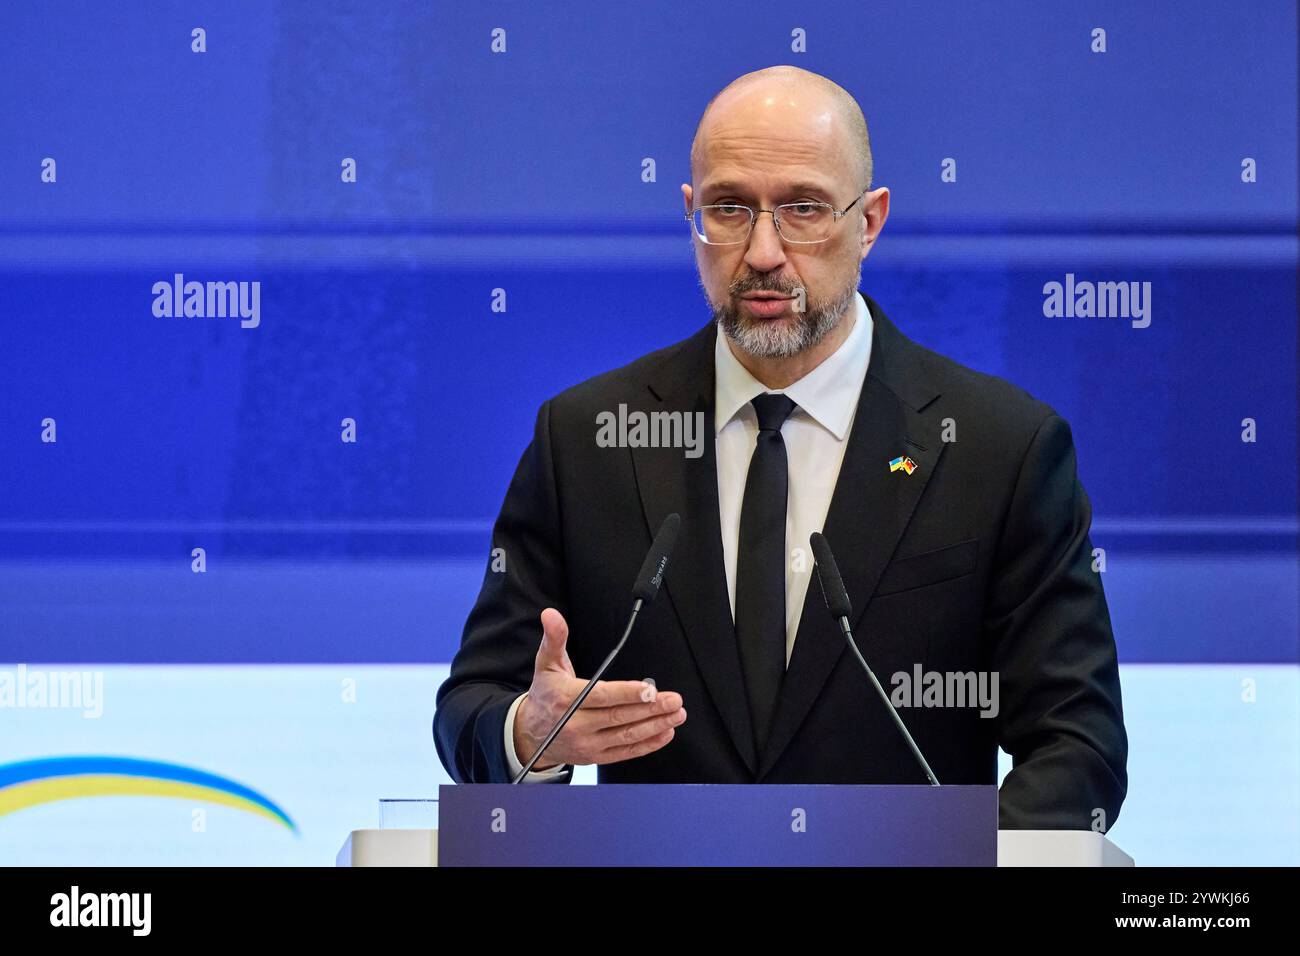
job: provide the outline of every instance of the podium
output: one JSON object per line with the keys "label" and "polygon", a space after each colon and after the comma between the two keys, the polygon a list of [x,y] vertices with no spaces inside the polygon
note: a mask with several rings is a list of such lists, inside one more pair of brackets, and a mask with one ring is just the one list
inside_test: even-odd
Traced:
{"label": "podium", "polygon": [[855,866],[1132,865],[1133,861],[1101,834],[1090,831],[998,831],[996,786],[734,785],[623,785],[569,786],[535,785],[440,786],[437,830],[357,830],[348,837],[335,862],[342,866]]}

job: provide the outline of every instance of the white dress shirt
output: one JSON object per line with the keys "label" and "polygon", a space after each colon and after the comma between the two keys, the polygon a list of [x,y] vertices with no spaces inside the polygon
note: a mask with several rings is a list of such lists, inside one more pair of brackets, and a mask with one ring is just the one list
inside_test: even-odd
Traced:
{"label": "white dress shirt", "polygon": [[759,422],[750,400],[767,391],[784,393],[798,405],[781,429],[788,459],[788,493],[786,519],[786,663],[790,659],[808,586],[814,572],[809,540],[811,533],[822,531],[847,444],[870,357],[873,323],[864,300],[858,295],[852,330],[839,348],[812,371],[783,390],[769,390],[745,369],[733,354],[725,335],[718,335],[716,345],[715,429],[720,522],[729,598],[734,621],[739,524],[749,465],[757,440]]}
{"label": "white dress shirt", "polygon": [[[823,530],[869,364],[873,337],[873,321],[862,295],[856,295],[852,329],[840,347],[817,367],[785,389],[769,390],[749,373],[734,355],[727,339],[720,331],[715,342],[715,436],[720,524],[729,600],[734,621],[739,522],[749,464],[757,441],[758,423],[751,399],[770,390],[788,395],[798,406],[780,429],[787,451],[789,477],[786,522],[786,661],[788,666],[814,564],[809,545],[810,534]],[[522,695],[511,706],[505,721],[505,748],[512,776],[522,768],[513,747],[513,724]],[[565,773],[563,766],[529,774],[524,782],[552,781]]]}

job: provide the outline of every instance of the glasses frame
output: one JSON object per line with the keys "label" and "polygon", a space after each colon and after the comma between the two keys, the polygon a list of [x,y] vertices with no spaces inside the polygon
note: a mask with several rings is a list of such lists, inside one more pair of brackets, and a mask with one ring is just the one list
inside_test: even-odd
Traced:
{"label": "glasses frame", "polygon": [[[715,203],[696,207],[685,214],[685,219],[690,222],[693,235],[705,245],[716,246],[736,245],[748,242],[752,236],[759,214],[766,213],[773,215],[774,227],[782,242],[801,245],[818,244],[828,241],[831,237],[835,226],[866,194],[870,189],[869,185],[862,189],[853,202],[841,210],[836,210],[831,204],[818,201],[805,201],[780,204],[772,210],[752,207],[741,203]],[[834,218],[827,236],[821,239],[811,240],[796,240],[785,237],[781,230],[781,221],[779,217],[779,210],[793,206],[807,206],[810,205],[824,206],[830,209]],[[695,220],[696,213],[706,209],[723,207],[735,209],[742,208],[749,211],[751,221],[744,238],[727,242],[711,242],[703,236]]]}

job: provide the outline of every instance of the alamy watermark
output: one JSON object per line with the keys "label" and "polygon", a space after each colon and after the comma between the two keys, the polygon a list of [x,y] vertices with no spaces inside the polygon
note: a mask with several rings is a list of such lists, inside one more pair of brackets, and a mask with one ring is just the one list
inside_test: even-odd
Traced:
{"label": "alamy watermark", "polygon": [[617,412],[603,411],[596,415],[596,444],[602,448],[682,448],[686,458],[699,459],[703,453],[704,445],[705,417],[703,412],[658,411],[652,412],[628,411],[627,405],[620,403]]}
{"label": "alamy watermark", "polygon": [[0,670],[0,709],[80,709],[85,719],[98,719],[103,715],[103,671],[47,671],[29,668],[24,664],[18,664],[15,670]]}
{"label": "alamy watermark", "polygon": [[154,298],[152,310],[155,317],[187,317],[210,318],[240,317],[241,328],[257,328],[260,324],[260,281],[186,281],[182,273],[175,273],[171,282],[163,281],[155,282],[152,287]]}
{"label": "alamy watermark", "polygon": [[1042,291],[1044,298],[1042,309],[1044,317],[1121,318],[1130,319],[1132,328],[1147,328],[1151,323],[1152,311],[1151,281],[1076,281],[1073,273],[1067,273],[1064,282],[1050,281],[1044,284]]}
{"label": "alamy watermark", "polygon": [[49,923],[54,927],[116,927],[129,928],[134,936],[149,936],[151,931],[151,908],[152,896],[150,892],[108,893],[81,892],[79,885],[72,885],[69,891],[51,895]]}
{"label": "alamy watermark", "polygon": [[997,672],[950,672],[924,671],[920,663],[913,665],[912,672],[900,671],[893,674],[890,681],[893,686],[889,699],[896,708],[917,707],[950,708],[979,708],[981,718],[995,718],[999,711],[999,676]]}

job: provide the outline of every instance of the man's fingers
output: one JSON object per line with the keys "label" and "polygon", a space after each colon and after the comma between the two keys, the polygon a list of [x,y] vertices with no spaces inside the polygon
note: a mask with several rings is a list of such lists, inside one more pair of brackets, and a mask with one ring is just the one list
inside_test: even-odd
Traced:
{"label": "man's fingers", "polygon": [[607,708],[581,708],[572,717],[566,729],[578,736],[594,738],[604,731],[615,730],[650,719],[670,715],[680,711],[683,703],[679,693],[664,693],[656,702],[618,705]]}
{"label": "man's fingers", "polygon": [[[653,686],[641,681],[598,681],[582,704],[583,708],[605,708],[628,704],[652,702],[663,694],[656,692],[652,694]],[[579,691],[586,682],[578,682],[577,686]]]}
{"label": "man's fingers", "polygon": [[654,751],[667,744],[673,737],[675,730],[685,722],[687,716],[679,694],[669,692],[662,695],[656,703],[619,705],[608,708],[583,708],[577,711],[557,740],[556,745],[564,754],[564,762],[582,764],[604,764],[628,759]]}
{"label": "man's fingers", "polygon": [[664,732],[648,738],[634,744],[613,748],[601,752],[594,762],[598,764],[607,764],[641,757],[658,750],[670,743],[675,735],[675,727]]}
{"label": "man's fingers", "polygon": [[659,714],[649,718],[600,730],[595,734],[596,746],[603,750],[624,748],[667,733],[685,722],[687,714],[684,708],[678,708],[669,713]]}
{"label": "man's fingers", "polygon": [[666,714],[671,714],[684,706],[680,694],[672,692],[664,692],[654,702],[646,703],[623,704],[605,708],[595,708],[579,715],[594,729],[616,728]]}

